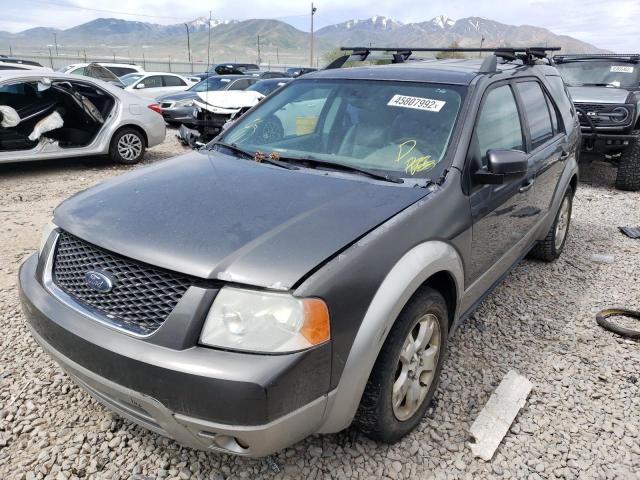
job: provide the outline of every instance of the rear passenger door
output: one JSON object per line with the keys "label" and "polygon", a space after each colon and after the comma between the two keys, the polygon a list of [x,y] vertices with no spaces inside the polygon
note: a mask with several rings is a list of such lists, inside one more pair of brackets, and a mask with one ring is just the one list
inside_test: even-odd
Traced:
{"label": "rear passenger door", "polygon": [[[476,121],[467,157],[467,176],[473,224],[471,262],[467,269],[467,283],[473,282],[486,273],[486,278],[489,285],[512,263],[504,255],[517,244],[531,229],[538,217],[534,206],[533,184],[535,175],[535,165],[531,160],[526,176],[497,185],[482,184],[474,180],[474,174],[486,171],[488,152],[495,149],[519,150],[526,152],[527,140],[524,131],[524,119],[517,103],[512,84],[503,82],[490,87],[485,93]],[[504,256],[508,265],[497,265]]]}
{"label": "rear passenger door", "polygon": [[542,214],[546,214],[549,210],[553,196],[564,166],[564,160],[568,157],[566,136],[562,120],[557,107],[543,85],[537,79],[526,79],[515,84],[515,89],[520,101],[524,115],[527,144],[535,170],[534,206]]}

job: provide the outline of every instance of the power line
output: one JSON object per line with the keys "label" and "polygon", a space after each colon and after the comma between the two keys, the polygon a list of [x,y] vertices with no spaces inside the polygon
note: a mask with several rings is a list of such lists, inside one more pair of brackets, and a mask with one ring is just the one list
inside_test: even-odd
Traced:
{"label": "power line", "polygon": [[160,18],[176,20],[186,20],[188,21],[193,19],[180,18],[171,16],[155,15],[144,14],[127,12],[93,8],[89,7],[84,7],[76,5],[57,2],[52,1],[48,0],[29,0],[30,2],[62,7],[62,8],[73,9],[103,13],[143,17],[152,18]]}

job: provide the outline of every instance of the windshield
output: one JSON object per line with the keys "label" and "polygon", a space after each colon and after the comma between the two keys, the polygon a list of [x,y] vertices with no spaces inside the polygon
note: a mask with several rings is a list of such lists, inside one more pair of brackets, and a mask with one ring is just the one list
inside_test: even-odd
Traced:
{"label": "windshield", "polygon": [[225,78],[210,77],[198,83],[192,87],[187,90],[197,92],[203,92],[221,90],[225,88],[232,80]]}
{"label": "windshield", "polygon": [[428,175],[444,157],[458,114],[464,91],[462,87],[431,84],[388,81],[340,80],[297,80],[278,93],[270,97],[230,127],[220,140],[248,151],[278,154],[283,157],[308,158],[407,177]]}
{"label": "windshield", "polygon": [[288,82],[278,81],[273,81],[269,80],[267,81],[260,81],[251,86],[246,89],[248,91],[256,91],[266,96],[273,92],[278,88],[286,84]]}
{"label": "windshield", "polygon": [[556,65],[566,84],[570,86],[605,86],[637,89],[640,85],[639,65],[633,63],[612,61],[574,61],[576,62],[560,63]]}
{"label": "windshield", "polygon": [[134,73],[130,73],[132,74],[127,74],[121,77],[119,77],[119,79],[125,86],[129,86],[136,82],[138,80],[144,76],[142,74]]}

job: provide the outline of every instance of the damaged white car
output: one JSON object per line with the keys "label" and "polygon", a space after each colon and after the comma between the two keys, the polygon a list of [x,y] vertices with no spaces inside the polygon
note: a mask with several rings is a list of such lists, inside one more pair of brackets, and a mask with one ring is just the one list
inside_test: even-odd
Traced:
{"label": "damaged white car", "polygon": [[[235,120],[256,105],[263,99],[293,80],[289,78],[278,78],[261,80],[244,90],[231,90],[198,92],[198,97],[193,102],[194,108],[193,113],[194,119],[190,124],[196,127],[192,129],[181,126],[178,136],[182,142],[193,146],[203,143],[216,136],[225,126],[229,122]],[[282,123],[277,119],[267,125],[263,125],[264,135],[279,135],[283,127]]]}
{"label": "damaged white car", "polygon": [[131,94],[115,86],[97,79],[55,72],[21,71],[0,71],[0,163],[97,155],[108,155],[115,163],[134,164],[142,159],[146,149],[162,142],[165,137],[165,125],[158,106],[143,98]]}

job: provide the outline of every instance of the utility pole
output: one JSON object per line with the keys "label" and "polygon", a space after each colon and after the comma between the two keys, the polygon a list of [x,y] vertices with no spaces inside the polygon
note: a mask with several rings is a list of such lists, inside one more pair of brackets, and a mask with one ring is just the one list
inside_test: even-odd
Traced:
{"label": "utility pole", "polygon": [[[480,44],[480,48],[482,49],[484,41],[485,41],[485,37],[483,35],[481,38]],[[478,52],[478,55],[480,59],[481,57],[482,52]]]}
{"label": "utility pole", "polygon": [[57,38],[57,34],[55,33],[53,33],[54,38],[54,42],[56,54],[57,57],[58,55],[58,49]]}
{"label": "utility pole", "polygon": [[280,48],[276,47],[276,56],[277,62],[275,63],[279,64],[280,63],[279,60],[279,49]]}
{"label": "utility pole", "polygon": [[260,43],[260,35],[257,35],[257,46],[258,60],[258,64],[260,67],[261,60]]}
{"label": "utility pole", "polygon": [[315,4],[311,3],[311,20],[310,43],[310,67],[314,68],[313,67],[314,59],[314,14],[316,13],[317,9],[314,5]]}
{"label": "utility pole", "polygon": [[188,59],[189,63],[191,63],[191,59],[190,40],[190,36],[189,27],[187,23],[184,23],[184,24],[186,28],[187,37],[188,55]]}

